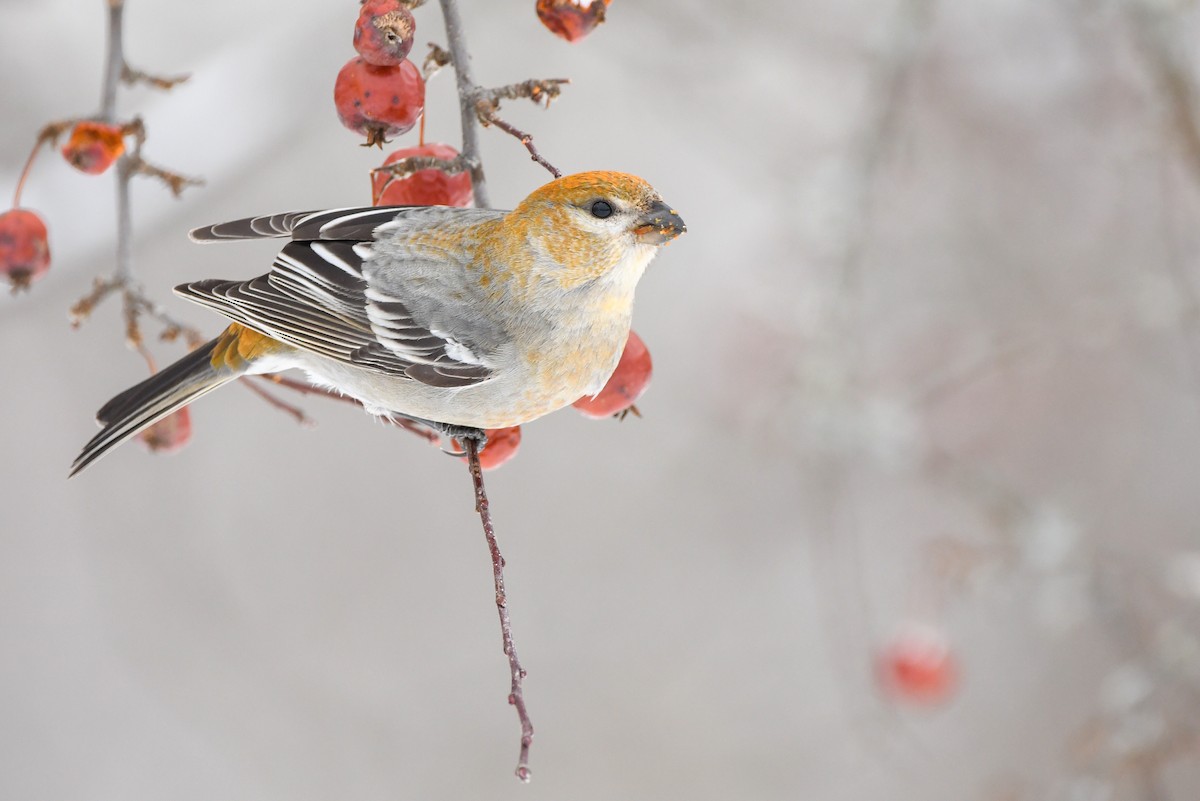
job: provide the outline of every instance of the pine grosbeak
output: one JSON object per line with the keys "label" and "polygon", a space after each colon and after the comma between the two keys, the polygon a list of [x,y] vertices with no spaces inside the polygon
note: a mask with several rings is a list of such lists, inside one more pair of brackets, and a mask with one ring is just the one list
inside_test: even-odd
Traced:
{"label": "pine grosbeak", "polygon": [[536,190],[512,211],[439,207],[373,207],[255,217],[194,230],[192,240],[203,242],[290,236],[269,273],[248,281],[205,280],[177,287],[176,292],[233,320],[221,335],[108,402],[96,415],[104,429],[86,445],[72,467],[72,475],[141,430],[206,393],[241,376],[300,368],[311,381],[357,399],[372,414],[402,416],[424,422],[446,433],[520,425],[600,391],[615,368],[629,331],[635,287],[658,247],[686,230],[683,222],[650,185],[636,176],[613,172],[589,172],[560,178]]}

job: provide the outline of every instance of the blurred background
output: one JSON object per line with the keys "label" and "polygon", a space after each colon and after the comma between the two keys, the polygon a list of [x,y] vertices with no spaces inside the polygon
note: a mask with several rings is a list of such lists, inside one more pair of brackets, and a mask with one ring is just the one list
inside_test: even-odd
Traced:
{"label": "blurred background", "polygon": [[[73,332],[65,312],[113,264],[113,176],[84,177],[49,150],[36,164],[22,203],[46,217],[55,262],[32,292],[0,302],[0,798],[18,799],[638,798],[986,801],[1182,801],[1200,796],[1200,490],[1200,438],[1198,8],[1186,0],[814,0],[750,3],[615,0],[607,24],[574,46],[544,30],[530,1],[460,0],[476,78],[485,85],[564,76],[573,82],[549,112],[512,100],[502,110],[562,170],[617,169],[646,176],[681,213],[690,230],[659,257],[642,282],[634,324],[655,357],[655,378],[639,419],[588,421],[569,409],[527,426],[518,458],[488,477],[536,737],[529,787],[512,778],[518,743],[487,560],[465,467],[410,436],[322,398],[298,400],[319,425],[307,430],[241,388],[227,388],[194,406],[192,444],[168,457],[130,443],[69,484],[65,475],[103,401],[145,375],[113,301]],[[129,90],[119,109],[145,117],[147,159],[208,182],[177,200],[152,180],[134,185],[134,265],[149,294],[208,334],[223,322],[169,294],[172,285],[204,277],[247,278],[267,269],[275,243],[200,249],[185,239],[188,228],[250,214],[369,203],[368,170],[381,160],[336,120],[331,86],[351,47],[357,2],[128,2],[126,48],[135,67],[194,78],[170,93]],[[39,127],[98,107],[106,8],[102,1],[0,2],[0,188],[11,190]],[[493,203],[508,208],[549,177],[510,136],[482,132]],[[459,143],[452,73],[429,83],[428,139]],[[417,10],[417,48],[445,39],[436,2]],[[179,356],[180,344],[153,343],[162,362]]]}

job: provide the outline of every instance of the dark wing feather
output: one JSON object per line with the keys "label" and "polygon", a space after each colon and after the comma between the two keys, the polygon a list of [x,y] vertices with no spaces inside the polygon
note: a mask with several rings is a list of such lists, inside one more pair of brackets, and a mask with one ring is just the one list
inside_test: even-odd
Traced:
{"label": "dark wing feather", "polygon": [[201,242],[291,235],[296,238],[281,250],[270,273],[247,281],[200,281],[176,287],[177,294],[209,307],[235,321],[304,350],[378,372],[441,387],[461,387],[485,381],[492,373],[487,367],[454,359],[447,352],[447,340],[415,321],[402,300],[372,292],[361,266],[370,255],[374,228],[394,220],[408,206],[289,214],[254,218],[197,229],[191,236]]}
{"label": "dark wing feather", "polygon": [[188,234],[193,241],[204,243],[251,239],[284,237],[290,235],[294,227],[300,219],[311,216],[314,212],[290,212],[281,214],[248,218],[194,229]]}
{"label": "dark wing feather", "polygon": [[371,242],[376,228],[382,224],[394,221],[407,211],[429,207],[397,206],[349,208],[311,212],[294,212],[254,217],[197,228],[188,233],[193,242],[208,243],[253,239],[289,237],[296,241],[339,240],[354,242]]}

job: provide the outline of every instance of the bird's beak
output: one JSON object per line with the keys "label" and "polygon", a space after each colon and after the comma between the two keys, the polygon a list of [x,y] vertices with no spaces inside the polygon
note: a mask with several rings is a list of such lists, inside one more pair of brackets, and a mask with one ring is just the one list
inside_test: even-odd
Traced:
{"label": "bird's beak", "polygon": [[636,224],[632,230],[638,242],[643,244],[662,245],[686,231],[686,225],[676,211],[672,209],[660,200],[654,202],[646,212],[639,216]]}

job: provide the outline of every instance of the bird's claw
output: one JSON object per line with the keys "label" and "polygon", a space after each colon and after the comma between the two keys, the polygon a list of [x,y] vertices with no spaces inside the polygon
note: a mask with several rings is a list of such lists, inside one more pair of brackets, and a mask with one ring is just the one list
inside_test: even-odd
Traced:
{"label": "bird's claw", "polygon": [[[442,436],[447,438],[456,446],[469,440],[475,442],[477,446],[476,451],[482,451],[486,446],[488,439],[485,430],[473,427],[435,423],[432,425]],[[457,457],[467,457],[466,448],[460,447],[450,450],[443,448],[443,453]]]}

